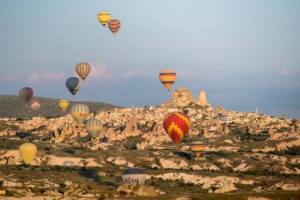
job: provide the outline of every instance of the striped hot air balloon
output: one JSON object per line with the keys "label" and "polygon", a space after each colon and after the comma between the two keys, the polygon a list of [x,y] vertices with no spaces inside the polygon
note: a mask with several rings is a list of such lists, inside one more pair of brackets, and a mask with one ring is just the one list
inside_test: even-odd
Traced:
{"label": "striped hot air balloon", "polygon": [[90,72],[91,70],[91,68],[89,64],[85,62],[81,62],[83,63],[80,63],[76,65],[76,69],[75,69],[77,73],[81,78],[84,81]]}
{"label": "striped hot air balloon", "polygon": [[177,145],[179,144],[185,135],[189,130],[190,126],[190,119],[187,115],[182,112],[174,112],[172,113],[167,115],[164,120],[163,122],[163,126],[166,132]]}
{"label": "striped hot air balloon", "polygon": [[195,156],[198,157],[201,155],[204,150],[205,146],[201,141],[195,141],[191,143],[191,149]]}
{"label": "striped hot air balloon", "polygon": [[75,95],[79,89],[80,87],[80,80],[76,77],[71,77],[66,80],[66,85],[67,89],[71,92],[72,95]]}
{"label": "striped hot air balloon", "polygon": [[71,110],[71,114],[72,116],[78,124],[78,126],[82,126],[84,122],[89,114],[89,109],[87,105],[83,104],[76,104],[72,106]]}
{"label": "striped hot air balloon", "polygon": [[60,100],[59,102],[59,106],[63,111],[67,111],[65,110],[67,109],[69,105],[69,101],[67,100]]}
{"label": "striped hot air balloon", "polygon": [[99,134],[103,127],[103,123],[100,120],[96,119],[91,119],[87,121],[86,125],[86,129],[89,134],[91,138],[95,138],[99,136]]}
{"label": "striped hot air balloon", "polygon": [[120,29],[121,25],[120,21],[116,19],[113,19],[108,22],[108,26],[110,30],[113,34],[115,37],[115,35],[118,31]]}
{"label": "striped hot air balloon", "polygon": [[104,28],[105,26],[108,22],[110,19],[110,14],[107,12],[101,12],[98,14],[98,18],[99,22],[103,25]]}
{"label": "striped hot air balloon", "polygon": [[162,84],[169,90],[170,88],[174,83],[176,79],[176,74],[173,70],[167,69],[165,70],[164,70],[159,74],[159,78]]}
{"label": "striped hot air balloon", "polygon": [[26,103],[29,102],[33,95],[33,90],[29,87],[23,87],[21,90],[20,88],[19,95]]}

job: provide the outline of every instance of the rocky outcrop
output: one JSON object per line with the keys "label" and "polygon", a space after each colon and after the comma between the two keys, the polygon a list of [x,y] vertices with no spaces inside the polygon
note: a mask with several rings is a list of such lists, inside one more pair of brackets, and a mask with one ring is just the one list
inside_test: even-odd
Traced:
{"label": "rocky outcrop", "polygon": [[136,196],[153,197],[158,196],[158,195],[154,187],[150,186],[150,187],[142,185],[135,185],[125,184],[118,187],[117,192],[124,194],[124,193],[128,195],[129,196]]}
{"label": "rocky outcrop", "polygon": [[196,103],[195,99],[193,97],[192,93],[189,89],[185,88],[178,88],[172,91],[172,96],[171,101],[167,102],[161,105],[166,107],[171,106],[186,106],[190,104],[191,103]]}
{"label": "rocky outcrop", "polygon": [[208,107],[208,111],[209,109],[210,111],[214,109],[212,108],[211,104],[207,101],[206,96],[206,95],[205,91],[201,90],[198,97],[197,103],[198,105]]}
{"label": "rocky outcrop", "polygon": [[185,183],[192,183],[196,185],[202,185],[202,189],[212,190],[212,192],[217,193],[224,193],[237,190],[237,189],[235,185],[236,183],[240,183],[240,179],[239,178],[223,176],[211,177],[204,177],[197,175],[193,175],[182,173],[165,173],[165,174],[154,176],[157,178],[162,178],[163,180],[167,180],[182,181]]}

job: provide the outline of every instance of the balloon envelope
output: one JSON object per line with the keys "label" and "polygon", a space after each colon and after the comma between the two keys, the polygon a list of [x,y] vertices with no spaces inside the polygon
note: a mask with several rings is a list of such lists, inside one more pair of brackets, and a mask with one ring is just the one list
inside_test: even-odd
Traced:
{"label": "balloon envelope", "polygon": [[30,104],[30,106],[33,111],[33,112],[37,112],[40,108],[40,103],[37,101],[32,101]]}
{"label": "balloon envelope", "polygon": [[65,166],[74,166],[75,164],[73,161],[67,160],[63,162],[62,165]]}
{"label": "balloon envelope", "polygon": [[113,34],[114,35],[118,32],[121,26],[121,25],[120,21],[116,19],[113,19],[108,22],[108,26],[110,30]]}
{"label": "balloon envelope", "polygon": [[66,82],[66,86],[68,90],[73,94],[71,95],[75,95],[79,89],[80,87],[80,80],[76,77],[71,77],[67,79]]}
{"label": "balloon envelope", "polygon": [[99,134],[103,127],[103,123],[100,120],[96,119],[92,119],[88,120],[85,126],[87,131],[91,137],[91,138],[95,138],[100,135]]}
{"label": "balloon envelope", "polygon": [[176,74],[173,70],[167,69],[165,70],[164,70],[159,74],[159,78],[162,84],[169,90],[172,85],[173,85],[176,80]]}
{"label": "balloon envelope", "polygon": [[100,12],[98,15],[98,19],[100,23],[104,26],[107,24],[110,19],[110,14],[107,12]]}
{"label": "balloon envelope", "polygon": [[71,114],[72,116],[78,124],[80,126],[82,126],[84,122],[89,114],[89,109],[87,105],[83,104],[76,104],[72,106],[71,110]]}
{"label": "balloon envelope", "polygon": [[190,126],[190,119],[187,115],[182,112],[174,112],[172,113],[167,115],[164,120],[163,122],[163,126],[166,132],[177,145],[179,144],[185,135],[189,130]]}
{"label": "balloon envelope", "polygon": [[205,146],[201,141],[195,141],[191,143],[191,149],[195,156],[198,157],[201,155],[204,150]]}
{"label": "balloon envelope", "polygon": [[59,107],[64,111],[68,108],[69,104],[69,101],[67,100],[60,100],[59,103]]}
{"label": "balloon envelope", "polygon": [[33,95],[33,90],[29,87],[25,87],[21,89],[20,88],[19,95],[26,103],[29,102],[30,98],[31,99]]}
{"label": "balloon envelope", "polygon": [[143,185],[145,183],[146,177],[143,170],[136,168],[129,168],[124,171],[122,175],[122,179],[124,183],[132,184],[136,184]]}
{"label": "balloon envelope", "polygon": [[83,80],[85,80],[89,73],[90,73],[91,69],[90,65],[88,63],[84,62],[83,62],[81,63],[80,63],[76,65],[76,69],[75,69],[77,73],[81,78]]}
{"label": "balloon envelope", "polygon": [[22,157],[25,164],[31,164],[36,154],[37,150],[37,148],[35,144],[29,143],[25,143],[23,144],[19,147],[19,151]]}

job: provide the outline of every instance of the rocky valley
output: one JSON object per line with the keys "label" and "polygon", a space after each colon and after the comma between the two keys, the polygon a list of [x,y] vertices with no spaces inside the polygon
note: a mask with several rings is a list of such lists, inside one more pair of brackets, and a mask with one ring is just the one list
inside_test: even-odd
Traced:
{"label": "rocky valley", "polygon": [[[180,88],[173,91],[171,100],[160,105],[135,108],[114,108],[107,110],[100,110],[88,116],[103,121],[103,128],[99,136],[95,138],[90,137],[84,126],[79,127],[71,115],[67,112],[64,116],[55,118],[35,117],[26,119],[8,118],[0,118],[0,190],[6,192],[0,198],[7,199],[139,199],[240,199],[300,199],[300,121],[293,119],[288,119],[283,116],[278,118],[257,113],[246,113],[225,110],[221,105],[214,109],[207,100],[204,90],[199,93],[198,99],[194,99],[192,93],[186,88]],[[176,145],[165,131],[162,122],[166,115],[175,111],[182,111],[190,117],[191,127],[180,144]],[[146,173],[146,183],[141,186],[134,186],[123,183],[121,177],[123,171],[128,168],[140,168]],[[24,166],[18,149],[20,145],[26,142],[37,144],[37,153],[31,166]],[[204,145],[204,150],[200,157],[195,157],[191,149],[191,142],[201,140]]]}

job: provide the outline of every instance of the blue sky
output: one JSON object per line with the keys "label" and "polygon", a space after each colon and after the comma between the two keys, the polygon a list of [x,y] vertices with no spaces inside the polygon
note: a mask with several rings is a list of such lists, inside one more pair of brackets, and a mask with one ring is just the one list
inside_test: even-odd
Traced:
{"label": "blue sky", "polygon": [[[168,93],[158,79],[158,74],[164,69],[173,69],[177,74],[177,80],[172,88],[188,87],[196,99],[201,89],[206,92],[208,101],[215,107],[221,105],[227,110],[234,110],[242,112],[253,112],[257,106],[259,112],[277,117],[282,113],[291,118],[300,119],[300,11],[300,1],[296,0],[209,0],[185,0],[142,1],[132,0],[63,0],[25,0],[3,0],[0,7],[0,58],[1,62],[0,95],[18,95],[19,89],[25,86],[32,87],[36,96],[50,97],[62,99],[106,102],[122,106],[130,106],[158,105],[170,99],[171,93]],[[65,80],[71,76],[75,76],[75,64],[85,61],[91,64],[92,72],[74,98],[65,87]],[[112,17],[121,20],[121,28],[115,37],[97,21],[97,14],[101,11],[109,11]]]}

